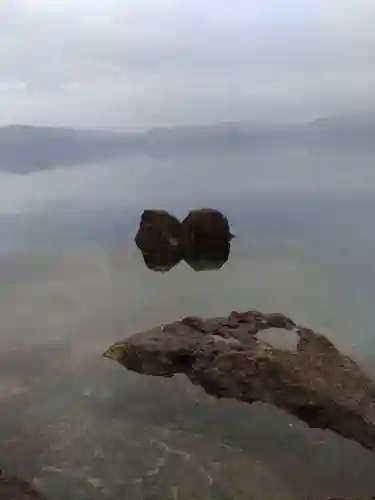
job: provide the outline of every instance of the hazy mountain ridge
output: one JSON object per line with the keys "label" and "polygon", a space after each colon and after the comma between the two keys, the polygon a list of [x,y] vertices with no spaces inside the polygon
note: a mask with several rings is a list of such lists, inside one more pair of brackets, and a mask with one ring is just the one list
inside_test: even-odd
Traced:
{"label": "hazy mountain ridge", "polygon": [[375,116],[354,117],[320,119],[305,125],[260,125],[248,123],[227,123],[205,126],[192,126],[154,129],[143,133],[123,133],[107,131],[15,125],[0,127],[0,170],[18,173],[25,173],[58,167],[103,161],[125,156],[145,154],[158,157],[168,155],[213,153],[225,150],[255,150],[270,146],[287,147],[308,147],[351,149],[374,150],[375,126]]}

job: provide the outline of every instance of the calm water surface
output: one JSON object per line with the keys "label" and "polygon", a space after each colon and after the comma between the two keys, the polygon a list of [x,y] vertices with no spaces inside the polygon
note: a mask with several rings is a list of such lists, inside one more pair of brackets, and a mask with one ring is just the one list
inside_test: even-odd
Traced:
{"label": "calm water surface", "polygon": [[301,244],[256,243],[238,236],[234,241],[229,261],[218,271],[194,272],[184,261],[167,273],[155,273],[146,268],[138,251],[132,243],[85,246],[64,251],[44,250],[0,256],[0,466],[33,482],[50,500],[116,499],[147,500],[316,499],[331,495],[369,495],[375,493],[375,455],[331,433],[311,429],[287,414],[263,404],[248,405],[228,400],[216,401],[180,376],[165,380],[131,373],[114,363],[100,357],[109,344],[139,330],[188,315],[226,315],[232,310],[259,309],[266,312],[283,312],[303,324],[326,333],[339,348],[353,356],[371,373],[371,301],[366,287],[349,288],[350,275],[315,258]]}

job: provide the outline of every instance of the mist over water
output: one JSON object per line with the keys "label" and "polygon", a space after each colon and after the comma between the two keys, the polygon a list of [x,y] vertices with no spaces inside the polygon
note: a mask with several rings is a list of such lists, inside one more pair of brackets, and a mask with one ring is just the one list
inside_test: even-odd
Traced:
{"label": "mist over water", "polygon": [[[367,229],[372,217],[375,181],[373,166],[374,152],[357,148],[326,148],[266,144],[261,147],[242,150],[172,153],[155,156],[137,155],[116,160],[34,172],[22,175],[0,171],[0,251],[35,246],[63,247],[71,243],[92,242],[132,236],[137,227],[139,215],[144,208],[163,207],[182,217],[193,207],[213,206],[225,211],[235,230],[255,232],[255,237],[262,236],[287,239],[313,239],[324,245],[324,239],[330,237],[333,243],[344,240],[346,246],[359,237],[366,240],[359,250],[364,252],[373,245],[371,234]],[[355,232],[355,238],[345,237],[350,232]]]}
{"label": "mist over water", "polygon": [[[321,331],[374,375],[372,365],[374,359],[372,313],[375,241],[371,227],[374,204],[372,198],[373,175],[368,154],[347,155],[285,150],[253,155],[193,155],[182,157],[128,159],[102,165],[88,165],[29,174],[21,178],[3,172],[0,193],[12,187],[12,198],[0,203],[0,229],[2,253],[0,257],[0,403],[0,465],[33,482],[51,499],[80,498],[185,499],[318,498],[330,495],[369,495],[375,491],[374,456],[360,447],[329,432],[313,430],[288,415],[265,405],[247,405],[232,401],[215,401],[181,377],[168,380],[139,376],[100,358],[109,344],[142,329],[190,315],[226,315],[232,310],[256,309],[287,314],[301,324]],[[183,261],[165,274],[148,270],[133,240],[143,208],[167,208],[179,217],[200,206],[219,208],[226,214],[236,235],[228,262],[218,271],[195,272]]]}

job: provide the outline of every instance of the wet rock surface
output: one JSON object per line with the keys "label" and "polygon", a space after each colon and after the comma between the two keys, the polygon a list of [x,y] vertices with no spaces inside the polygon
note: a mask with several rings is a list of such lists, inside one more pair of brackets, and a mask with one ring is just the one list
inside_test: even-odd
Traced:
{"label": "wet rock surface", "polygon": [[[185,373],[192,383],[200,386],[209,394],[217,398],[233,398],[249,403],[257,401],[268,403],[287,411],[313,427],[331,430],[342,436],[353,440],[370,450],[375,449],[375,384],[352,359],[342,354],[325,336],[298,325],[282,314],[263,314],[257,311],[233,312],[227,317],[205,319],[191,317],[132,335],[122,342],[114,343],[103,356],[117,361],[128,369],[143,374],[170,377],[178,373]],[[276,348],[258,339],[257,333],[272,328],[279,328],[294,331],[298,336],[297,349],[293,352]]]}

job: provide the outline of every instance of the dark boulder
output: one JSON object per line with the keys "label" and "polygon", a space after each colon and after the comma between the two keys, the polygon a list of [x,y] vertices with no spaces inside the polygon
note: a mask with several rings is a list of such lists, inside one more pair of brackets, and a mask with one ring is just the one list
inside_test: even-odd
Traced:
{"label": "dark boulder", "polygon": [[184,242],[184,247],[189,246],[197,242],[218,240],[219,241],[230,241],[234,236],[231,234],[228,220],[220,211],[209,208],[203,208],[195,210],[189,212],[188,216],[184,219],[182,223]]}
{"label": "dark boulder", "polygon": [[229,225],[227,218],[217,210],[207,208],[207,209],[192,210],[181,224],[176,217],[164,210],[145,210],[142,214],[138,231],[134,241],[141,252],[146,266],[150,269],[164,272],[171,269],[183,259],[196,271],[220,269],[228,259],[230,251],[230,241],[233,236],[230,232]]}
{"label": "dark boulder", "polygon": [[153,252],[159,250],[168,250],[177,249],[180,245],[182,230],[181,224],[179,220],[168,212],[163,210],[153,210],[147,209],[142,213],[139,228],[136,235],[135,240],[137,247],[144,253]]}

